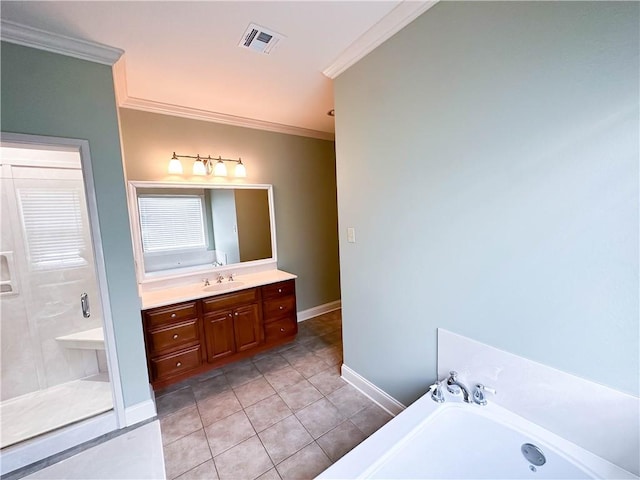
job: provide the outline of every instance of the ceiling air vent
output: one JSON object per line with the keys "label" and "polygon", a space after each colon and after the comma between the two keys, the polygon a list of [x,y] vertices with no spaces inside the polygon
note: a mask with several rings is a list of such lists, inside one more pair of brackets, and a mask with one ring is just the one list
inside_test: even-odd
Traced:
{"label": "ceiling air vent", "polygon": [[243,35],[241,40],[238,46],[256,51],[260,53],[269,54],[272,52],[281,39],[285,38],[283,35],[268,29],[252,23],[248,27]]}

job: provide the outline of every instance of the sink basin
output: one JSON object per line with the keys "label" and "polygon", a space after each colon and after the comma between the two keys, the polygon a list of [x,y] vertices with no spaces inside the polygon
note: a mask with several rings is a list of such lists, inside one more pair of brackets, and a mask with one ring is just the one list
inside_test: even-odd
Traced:
{"label": "sink basin", "polygon": [[224,281],[221,283],[217,283],[209,285],[210,286],[203,287],[203,291],[208,292],[218,292],[240,287],[244,285],[244,282],[238,281]]}

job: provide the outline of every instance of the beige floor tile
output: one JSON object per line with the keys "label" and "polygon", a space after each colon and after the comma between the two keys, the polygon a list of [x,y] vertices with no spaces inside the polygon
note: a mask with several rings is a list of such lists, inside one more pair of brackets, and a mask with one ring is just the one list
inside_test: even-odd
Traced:
{"label": "beige floor tile", "polygon": [[351,421],[347,420],[317,439],[317,442],[332,461],[335,462],[364,440],[365,436],[358,427],[354,425]]}
{"label": "beige floor tile", "polygon": [[207,437],[211,452],[214,457],[219,454],[238,444],[254,435],[255,431],[246,415],[243,411],[239,411],[206,427],[205,432]]}
{"label": "beige floor tile", "polygon": [[242,407],[235,394],[231,389],[218,394],[209,396],[197,404],[203,425],[207,426],[242,409]]}
{"label": "beige floor tile", "polygon": [[271,353],[271,354],[262,356],[258,358],[254,358],[253,362],[257,369],[264,375],[281,369],[289,366],[288,361],[278,353]]}
{"label": "beige floor tile", "polygon": [[304,377],[287,362],[287,366],[275,371],[269,372],[264,374],[265,379],[271,384],[276,391],[280,391],[305,379]]}
{"label": "beige floor tile", "polygon": [[333,366],[313,376],[308,379],[323,395],[327,395],[348,384],[341,377],[339,368]]}
{"label": "beige floor tile", "polygon": [[160,419],[160,425],[163,445],[169,444],[176,440],[196,431],[203,428],[197,407],[194,405],[168,415]]}
{"label": "beige floor tile", "polygon": [[308,355],[299,359],[291,361],[293,368],[303,375],[306,379],[326,369],[329,365],[321,358],[311,353],[308,354]]}
{"label": "beige floor tile", "polygon": [[188,386],[183,388],[163,395],[156,398],[156,405],[158,417],[162,417],[168,415],[186,407],[193,406],[195,403],[195,397],[190,387]]}
{"label": "beige floor tile", "polygon": [[242,385],[234,388],[235,393],[242,406],[245,408],[275,394],[276,392],[272,387],[261,374],[260,377]]}
{"label": "beige floor tile", "polygon": [[318,445],[314,442],[304,448],[278,465],[277,470],[283,480],[288,480],[313,479],[323,471],[330,466],[332,462],[330,460]]}
{"label": "beige floor tile", "polygon": [[296,413],[296,416],[314,438],[318,438],[343,422],[346,418],[333,404],[324,397]]}
{"label": "beige floor tile", "polygon": [[262,443],[275,465],[278,464],[304,447],[314,440],[295,416],[290,416],[265,430],[259,434]]}
{"label": "beige floor tile", "polygon": [[215,457],[214,461],[220,479],[223,480],[253,479],[263,474],[272,468],[273,464],[258,437],[254,436],[236,446]]}
{"label": "beige floor tile", "polygon": [[192,384],[191,387],[197,402],[203,400],[209,396],[218,394],[228,390],[231,388],[224,375],[225,374],[220,374],[213,377],[202,379],[202,380]]}
{"label": "beige floor tile", "polygon": [[328,400],[329,400],[347,417],[351,416],[363,409],[374,404],[371,400],[351,385],[346,385],[326,396]]}
{"label": "beige floor tile", "polygon": [[245,412],[256,431],[260,432],[283,419],[289,416],[293,413],[279,395],[274,395],[246,408]]}
{"label": "beige floor tile", "polygon": [[278,392],[281,397],[293,411],[299,410],[309,405],[315,401],[323,397],[323,395],[310,383],[306,379]]}
{"label": "beige floor tile", "polygon": [[255,480],[281,480],[281,478],[276,469],[277,468],[272,468],[272,469],[263,474]]}
{"label": "beige floor tile", "polygon": [[211,459],[179,476],[176,480],[217,480],[218,476],[212,459]]}
{"label": "beige floor tile", "polygon": [[290,363],[305,358],[307,355],[311,355],[311,352],[301,344],[295,344],[294,346],[281,352],[281,355]]}
{"label": "beige floor tile", "polygon": [[262,375],[250,360],[246,360],[238,363],[233,363],[225,367],[225,376],[228,382],[232,387],[236,387],[242,385],[258,378]]}
{"label": "beige floor tile", "polygon": [[369,406],[352,416],[350,420],[362,431],[364,435],[369,436],[393,418],[393,417],[377,405],[374,404]]}
{"label": "beige floor tile", "polygon": [[329,365],[337,365],[342,363],[342,349],[336,346],[329,346],[315,352],[316,356],[320,358]]}
{"label": "beige floor tile", "polygon": [[165,466],[168,479],[172,479],[188,471],[210,459],[211,455],[204,431],[201,429],[170,444],[164,446]]}

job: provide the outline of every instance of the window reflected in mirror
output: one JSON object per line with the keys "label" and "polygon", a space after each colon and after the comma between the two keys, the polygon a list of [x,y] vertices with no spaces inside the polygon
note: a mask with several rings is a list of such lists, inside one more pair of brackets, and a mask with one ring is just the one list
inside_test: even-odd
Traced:
{"label": "window reflected in mirror", "polygon": [[138,235],[137,255],[141,255],[144,274],[152,274],[154,278],[163,273],[170,275],[193,270],[271,259],[275,257],[273,250],[271,186],[221,187],[162,186],[158,183],[148,187],[139,182],[132,182],[136,200]]}

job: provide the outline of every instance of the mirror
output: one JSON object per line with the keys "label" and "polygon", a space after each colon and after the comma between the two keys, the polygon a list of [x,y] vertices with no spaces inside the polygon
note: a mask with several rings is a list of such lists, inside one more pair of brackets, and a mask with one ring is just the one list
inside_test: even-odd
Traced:
{"label": "mirror", "polygon": [[225,185],[142,182],[129,182],[130,206],[137,269],[139,282],[179,276],[220,267],[253,265],[276,261],[272,185]]}

